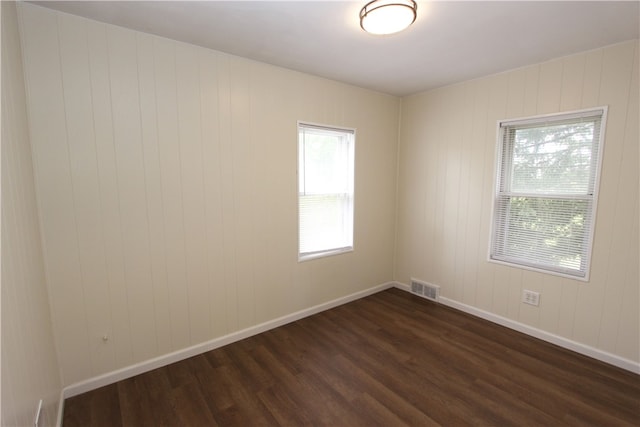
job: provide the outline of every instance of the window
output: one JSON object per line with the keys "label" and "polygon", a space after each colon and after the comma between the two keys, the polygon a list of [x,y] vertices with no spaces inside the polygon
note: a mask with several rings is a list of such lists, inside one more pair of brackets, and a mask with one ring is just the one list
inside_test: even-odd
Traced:
{"label": "window", "polygon": [[354,148],[355,131],[351,130],[299,123],[298,129],[299,227],[299,261],[353,250]]}
{"label": "window", "polygon": [[598,109],[499,122],[499,155],[490,252],[490,260],[584,280],[588,280],[588,275],[595,218],[597,189],[606,111],[605,107]]}

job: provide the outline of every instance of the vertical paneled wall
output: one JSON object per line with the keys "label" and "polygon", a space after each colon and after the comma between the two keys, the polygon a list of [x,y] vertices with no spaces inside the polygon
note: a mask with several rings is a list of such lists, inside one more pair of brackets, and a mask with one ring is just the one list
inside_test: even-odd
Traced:
{"label": "vertical paneled wall", "polygon": [[[397,139],[399,102],[396,98],[173,41],[56,12],[28,4],[19,5],[35,172],[54,328],[65,385],[193,345],[389,281],[393,273]],[[297,119],[356,128],[355,252],[298,264],[297,260]]]}
{"label": "vertical paneled wall", "polygon": [[[400,142],[398,231],[395,273],[396,280],[406,283],[413,277],[440,285],[443,296],[636,362],[640,361],[638,201],[639,116],[638,103],[638,41],[632,41],[403,98]],[[584,282],[488,263],[488,253],[496,154],[497,120],[609,105],[590,282]],[[520,303],[523,288],[542,293],[539,308]]]}
{"label": "vertical paneled wall", "polygon": [[2,270],[1,321],[2,373],[2,415],[0,424],[4,426],[23,426],[32,425],[39,401],[44,400],[39,426],[52,426],[56,424],[61,384],[51,321],[37,211],[27,118],[22,63],[15,2],[2,1],[1,6],[2,50],[2,107],[1,188],[2,194],[1,219]]}

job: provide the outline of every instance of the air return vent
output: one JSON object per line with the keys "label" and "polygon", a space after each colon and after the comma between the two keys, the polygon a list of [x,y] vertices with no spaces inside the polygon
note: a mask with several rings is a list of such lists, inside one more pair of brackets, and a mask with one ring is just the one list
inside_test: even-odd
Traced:
{"label": "air return vent", "polygon": [[417,295],[428,299],[434,301],[438,301],[440,287],[437,285],[435,285],[414,279],[411,279],[411,292]]}

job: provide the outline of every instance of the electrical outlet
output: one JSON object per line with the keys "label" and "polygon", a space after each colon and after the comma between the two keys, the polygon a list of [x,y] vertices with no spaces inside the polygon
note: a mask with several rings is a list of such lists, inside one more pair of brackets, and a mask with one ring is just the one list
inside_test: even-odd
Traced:
{"label": "electrical outlet", "polygon": [[539,306],[540,298],[540,293],[528,290],[523,290],[522,301],[524,303],[535,306]]}

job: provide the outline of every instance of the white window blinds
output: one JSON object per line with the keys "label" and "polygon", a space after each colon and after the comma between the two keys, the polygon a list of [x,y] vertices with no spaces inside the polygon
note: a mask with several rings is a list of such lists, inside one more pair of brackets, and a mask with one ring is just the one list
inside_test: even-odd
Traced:
{"label": "white window blinds", "polygon": [[307,259],[352,250],[353,246],[354,152],[354,131],[299,123],[298,128],[298,135],[299,219],[299,260]]}
{"label": "white window blinds", "polygon": [[500,146],[490,259],[540,270],[586,279],[588,275],[596,202],[596,193],[602,142],[603,118],[607,109],[600,109],[500,123]]}

